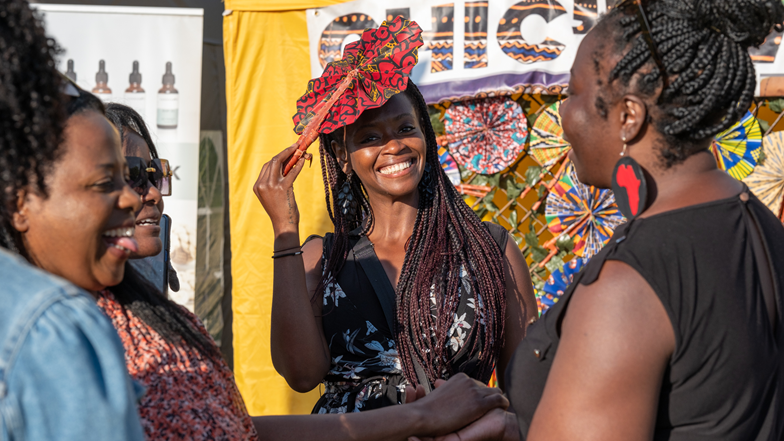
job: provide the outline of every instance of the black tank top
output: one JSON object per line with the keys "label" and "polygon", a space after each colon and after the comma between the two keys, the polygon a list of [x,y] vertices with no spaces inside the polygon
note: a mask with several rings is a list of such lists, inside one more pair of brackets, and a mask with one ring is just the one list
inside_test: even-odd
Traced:
{"label": "black tank top", "polygon": [[[775,298],[777,311],[784,311],[784,227],[760,201],[746,189],[739,196],[676,210],[632,221],[618,228],[608,244],[578,275],[561,300],[528,330],[506,372],[506,382],[511,403],[517,415],[522,439],[526,437],[558,347],[560,326],[572,293],[578,284],[589,285],[597,279],[605,261],[612,260],[627,263],[646,280],[661,301],[670,319],[676,339],[675,349],[663,379],[653,440],[681,441],[713,440],[732,441],[781,441],[784,435],[784,352],[781,348],[784,328],[779,320],[772,326],[763,292],[768,289],[768,296]],[[761,275],[761,265],[769,265],[772,271]]]}

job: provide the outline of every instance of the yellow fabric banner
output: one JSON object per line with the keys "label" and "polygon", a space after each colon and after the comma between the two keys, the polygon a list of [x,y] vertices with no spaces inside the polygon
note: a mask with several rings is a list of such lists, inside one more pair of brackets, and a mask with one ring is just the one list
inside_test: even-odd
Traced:
{"label": "yellow fabric banner", "polygon": [[[318,389],[307,394],[299,394],[290,389],[273,368],[270,353],[270,315],[273,275],[272,247],[273,233],[269,219],[251,189],[263,164],[296,140],[291,118],[296,109],[296,100],[305,92],[310,73],[308,38],[305,11],[271,12],[247,12],[240,9],[265,10],[285,4],[301,7],[315,7],[339,3],[335,0],[314,1],[242,1],[227,1],[226,8],[235,10],[224,17],[224,40],[226,75],[229,198],[230,208],[233,289],[232,294],[235,376],[251,415],[265,415],[309,413],[318,398]],[[303,239],[312,234],[322,234],[333,229],[326,210],[317,143],[308,150],[314,154],[313,167],[304,169],[295,184],[295,192],[301,216],[300,231]]]}

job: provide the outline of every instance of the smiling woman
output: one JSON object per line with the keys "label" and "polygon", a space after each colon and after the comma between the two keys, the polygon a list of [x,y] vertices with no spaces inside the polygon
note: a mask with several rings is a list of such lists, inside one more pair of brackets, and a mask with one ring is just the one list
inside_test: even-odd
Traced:
{"label": "smiling woman", "polygon": [[[132,377],[146,388],[146,393],[139,404],[139,413],[147,438],[158,440],[178,439],[201,440],[216,439],[255,440],[257,436],[231,372],[221,356],[219,349],[196,316],[167,298],[131,265],[127,263],[125,276],[121,283],[99,293],[98,304],[110,318],[126,349],[126,365]],[[139,249],[130,256],[133,260],[157,255],[162,249],[159,224],[163,212],[162,177],[153,170],[161,163],[157,149],[141,116],[128,106],[112,103],[107,106],[107,116],[121,132],[122,152],[128,160],[150,171],[132,183],[134,190],[141,198],[142,204],[136,215],[135,239]]]}
{"label": "smiling woman", "polygon": [[103,106],[75,94],[76,88],[65,82],[53,66],[58,45],[47,38],[39,19],[25,0],[4,0],[0,17],[0,159],[0,278],[0,395],[0,439],[55,439],[71,441],[89,439],[142,440],[143,436],[135,404],[137,394],[124,367],[122,347],[108,320],[94,304],[94,299],[68,281],[88,290],[98,290],[123,278],[123,265],[133,249],[133,211],[139,207],[138,198],[125,183],[125,163],[120,153],[117,133],[103,116]]}
{"label": "smiling woman", "polygon": [[48,197],[33,191],[26,192],[21,198],[13,218],[14,227],[20,233],[25,252],[31,262],[45,270],[68,280],[84,289],[94,292],[119,283],[123,279],[125,263],[133,252],[139,250],[133,237],[135,222],[134,213],[140,208],[140,199],[126,183],[127,166],[119,147],[119,134],[103,114],[103,105],[95,96],[82,91],[68,105],[69,118],[65,130],[61,156],[51,171],[47,183]]}
{"label": "smiling woman", "polygon": [[306,392],[324,381],[326,391],[314,408],[313,413],[341,413],[379,408],[404,402],[407,383],[430,389],[435,382],[461,372],[486,383],[495,368],[503,371],[528,322],[535,316],[536,307],[524,259],[504,228],[481,222],[462,199],[439,165],[435,137],[423,98],[410,80],[404,92],[392,96],[383,106],[364,111],[355,122],[320,137],[322,170],[328,196],[327,206],[335,226],[334,233],[307,241],[300,249],[298,233],[298,214],[291,184],[302,167],[302,161],[284,178],[280,167],[293,152],[289,148],[264,166],[254,189],[272,221],[275,232],[275,266],[272,317],[272,356],[274,365],[296,391]]}

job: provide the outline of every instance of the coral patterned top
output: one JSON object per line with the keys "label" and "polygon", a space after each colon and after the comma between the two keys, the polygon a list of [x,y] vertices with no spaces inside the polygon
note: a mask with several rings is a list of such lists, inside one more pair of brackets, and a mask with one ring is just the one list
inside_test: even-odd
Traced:
{"label": "coral patterned top", "polygon": [[[108,290],[99,294],[98,306],[109,316],[121,339],[126,352],[126,364],[131,377],[146,388],[146,392],[139,405],[139,411],[146,438],[152,440],[257,440],[258,436],[235,384],[232,372],[222,360],[217,365],[194,350],[187,350],[169,343],[156,332],[122,306]],[[208,333],[196,316],[182,307],[184,312],[201,332]]]}

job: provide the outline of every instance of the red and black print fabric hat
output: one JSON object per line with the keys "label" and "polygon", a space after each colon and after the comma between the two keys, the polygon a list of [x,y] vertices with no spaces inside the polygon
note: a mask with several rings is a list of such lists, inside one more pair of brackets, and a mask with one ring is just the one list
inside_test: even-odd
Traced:
{"label": "red and black print fabric hat", "polygon": [[364,31],[360,40],[346,46],[342,59],[329,63],[321,76],[308,82],[307,91],[297,102],[297,112],[294,116],[295,132],[302,135],[297,142],[299,153],[292,156],[293,165],[320,133],[331,133],[356,121],[365,110],[381,107],[390,98],[406,89],[411,71],[418,61],[418,49],[423,43],[421,35],[422,31],[417,23],[399,16],[393,20],[383,22],[378,29],[368,29]]}

